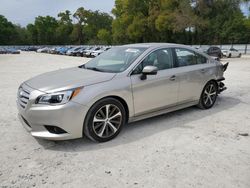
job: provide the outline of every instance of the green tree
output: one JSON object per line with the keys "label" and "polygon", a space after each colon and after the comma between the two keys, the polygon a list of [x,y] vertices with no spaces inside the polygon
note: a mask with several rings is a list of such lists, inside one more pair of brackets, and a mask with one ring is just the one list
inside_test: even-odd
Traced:
{"label": "green tree", "polygon": [[58,22],[58,27],[56,28],[56,32],[57,44],[70,44],[71,42],[71,38],[70,36],[73,30],[73,26],[72,22],[71,15],[70,11],[66,10],[65,12],[60,12],[58,15],[59,19],[60,18]]}
{"label": "green tree", "polygon": [[148,20],[149,10],[149,3],[153,0],[116,0],[114,9],[112,11],[116,18],[113,22],[113,30],[112,28],[113,34],[113,38],[116,43],[141,42],[146,42],[147,40],[147,32],[149,29],[147,24]]}
{"label": "green tree", "polygon": [[98,42],[98,37],[97,35],[99,30],[104,29],[111,33],[112,23],[113,19],[109,14],[100,12],[98,11],[89,11],[89,13],[86,20],[86,24],[83,29],[85,34],[85,42],[90,43],[94,43]]}
{"label": "green tree", "polygon": [[12,23],[7,20],[4,16],[0,15],[0,43],[1,45],[14,44],[17,36],[17,31],[16,33],[15,27]]}
{"label": "green tree", "polygon": [[97,34],[97,37],[100,44],[110,45],[112,42],[112,37],[110,31],[109,31],[105,29],[100,29]]}
{"label": "green tree", "polygon": [[32,42],[31,43],[31,44],[35,44],[35,45],[39,44],[38,41],[38,32],[34,24],[28,24],[26,28],[27,28],[28,37],[28,41]]}
{"label": "green tree", "polygon": [[32,35],[37,37],[37,44],[55,44],[56,42],[56,31],[58,24],[57,20],[54,18],[50,16],[44,16],[46,17],[40,16],[36,17],[34,27],[35,28],[32,28],[33,26],[28,26],[31,27],[31,30],[29,31],[34,32]]}
{"label": "green tree", "polygon": [[73,40],[74,42],[75,40],[78,44],[82,44],[84,39],[84,35],[83,30],[84,25],[86,25],[87,18],[89,14],[89,11],[84,9],[85,8],[82,7],[78,8],[76,12],[73,14],[74,18],[76,18],[78,22],[75,26],[73,31],[73,35],[71,36]]}

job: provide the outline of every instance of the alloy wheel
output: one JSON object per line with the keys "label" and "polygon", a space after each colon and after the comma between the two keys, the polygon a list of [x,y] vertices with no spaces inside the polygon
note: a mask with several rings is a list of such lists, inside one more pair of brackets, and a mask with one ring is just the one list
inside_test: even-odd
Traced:
{"label": "alloy wheel", "polygon": [[94,132],[97,136],[103,138],[107,138],[113,136],[117,131],[120,127],[122,123],[122,115],[121,111],[116,105],[112,104],[109,104],[105,105],[100,108],[99,109],[94,116],[93,120],[93,124],[92,124]]}
{"label": "alloy wheel", "polygon": [[203,102],[205,106],[209,107],[213,105],[216,99],[217,95],[217,90],[216,86],[212,83],[208,85],[207,86],[204,91],[203,98]]}

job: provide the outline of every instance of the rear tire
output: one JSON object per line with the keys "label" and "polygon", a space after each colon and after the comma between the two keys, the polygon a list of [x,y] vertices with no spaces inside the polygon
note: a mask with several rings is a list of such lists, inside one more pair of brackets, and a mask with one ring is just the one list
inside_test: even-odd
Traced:
{"label": "rear tire", "polygon": [[230,55],[229,53],[228,58],[231,58],[231,54]]}
{"label": "rear tire", "polygon": [[241,58],[241,54],[242,56],[241,52],[238,57]]}
{"label": "rear tire", "polygon": [[97,142],[106,142],[114,138],[119,134],[122,129],[122,128],[126,122],[126,112],[123,105],[117,100],[113,98],[106,98],[97,102],[91,107],[86,116],[83,129],[83,133],[90,139]]}
{"label": "rear tire", "polygon": [[213,106],[216,101],[218,93],[218,87],[216,82],[214,81],[209,81],[205,86],[200,97],[200,98],[199,102],[198,107],[202,109],[208,109],[212,107],[213,107]]}

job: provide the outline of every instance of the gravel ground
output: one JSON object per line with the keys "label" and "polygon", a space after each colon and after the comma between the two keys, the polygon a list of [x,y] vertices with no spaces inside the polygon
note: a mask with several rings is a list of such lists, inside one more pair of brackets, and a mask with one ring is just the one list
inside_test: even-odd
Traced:
{"label": "gravel ground", "polygon": [[228,90],[220,95],[214,108],[207,110],[203,110],[193,107],[127,125],[117,138],[109,142],[100,144],[94,143],[86,139],[80,139],[68,141],[55,142],[37,139],[33,138],[22,126],[17,117],[17,111],[15,103],[17,88],[24,80],[41,73],[81,64],[88,59],[53,55],[30,53],[26,52],[19,55],[0,55],[0,168],[0,187],[96,187],[100,188],[121,187],[174,187],[178,188],[195,187],[228,188],[235,187],[250,188],[250,136],[243,136],[239,134],[250,133],[250,56],[244,56],[240,58],[227,59],[230,65],[225,75]]}

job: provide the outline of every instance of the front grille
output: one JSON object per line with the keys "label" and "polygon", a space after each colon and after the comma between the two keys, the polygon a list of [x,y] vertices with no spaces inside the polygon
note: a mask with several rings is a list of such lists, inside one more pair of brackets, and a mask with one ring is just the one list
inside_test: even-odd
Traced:
{"label": "front grille", "polygon": [[18,101],[21,107],[25,109],[29,101],[30,92],[25,89],[24,90],[21,86],[18,91]]}

